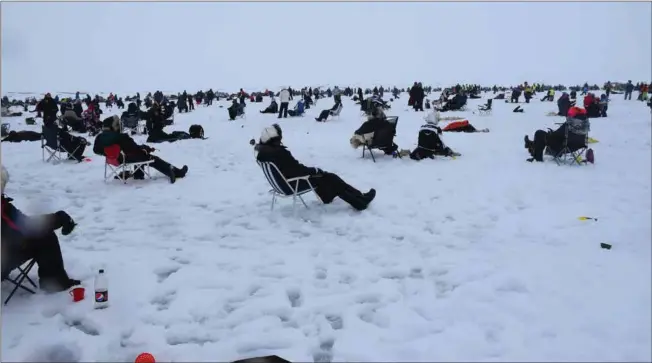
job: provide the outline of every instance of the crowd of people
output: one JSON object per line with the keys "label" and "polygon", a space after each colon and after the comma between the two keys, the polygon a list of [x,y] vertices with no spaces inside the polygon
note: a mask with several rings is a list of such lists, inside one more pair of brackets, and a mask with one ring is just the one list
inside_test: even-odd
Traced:
{"label": "crowd of people", "polygon": [[[521,95],[528,104],[537,93],[544,93],[541,102],[554,102],[556,91],[562,92],[557,101],[558,113],[566,119],[557,130],[537,130],[531,139],[526,135],[523,140],[530,156],[527,161],[543,162],[546,154],[556,156],[567,150],[574,151],[587,147],[587,135],[590,128],[589,118],[607,117],[609,97],[620,90],[628,101],[635,88],[639,90],[639,100],[648,101],[648,84],[633,85],[631,81],[622,86],[606,83],[603,94],[597,97],[593,88],[586,86],[566,92],[559,86],[530,85],[526,83],[512,88],[508,100],[505,95],[506,87],[484,88],[478,85],[457,85],[443,89],[424,86],[418,81],[406,89],[379,87],[363,89],[359,87],[333,88],[307,87],[297,90],[285,86],[275,93],[268,90],[249,94],[242,89],[232,94],[210,90],[189,95],[185,90],[169,97],[159,91],[147,94],[142,101],[139,93],[132,97],[125,97],[127,105],[121,115],[101,116],[115,106],[119,111],[125,108],[124,99],[112,93],[105,99],[91,96],[59,99],[48,93],[38,102],[27,100],[21,103],[29,113],[27,105],[36,105],[34,110],[43,122],[43,132],[56,134],[62,151],[69,152],[67,158],[81,162],[89,142],[78,134],[85,133],[94,138],[92,152],[105,157],[109,149],[117,147],[121,151],[118,163],[149,162],[153,168],[168,178],[171,184],[188,174],[188,166],[175,167],[154,153],[157,149],[145,144],[139,144],[132,138],[133,134],[146,134],[148,143],[169,142],[191,138],[205,139],[201,125],[192,125],[189,132],[165,132],[165,128],[174,122],[175,108],[179,113],[192,112],[196,105],[212,106],[214,101],[223,98],[232,102],[227,109],[229,121],[245,115],[247,102],[262,102],[264,96],[270,96],[270,104],[260,113],[274,115],[278,118],[300,117],[320,99],[333,98],[333,105],[322,110],[314,120],[323,123],[339,115],[343,108],[342,97],[351,97],[367,118],[353,133],[350,143],[353,148],[374,149],[396,158],[408,157],[416,161],[439,157],[457,157],[462,156],[445,143],[442,136],[444,132],[484,133],[490,130],[475,128],[468,119],[457,118],[440,128],[441,113],[464,110],[468,99],[480,98],[483,91],[502,92],[487,101],[490,109],[492,99],[504,99],[508,102],[519,103]],[[2,166],[2,256],[3,275],[30,259],[37,261],[41,289],[51,292],[63,291],[80,283],[69,277],[64,266],[56,230],[67,236],[77,225],[66,211],[39,216],[28,216],[21,212],[5,194],[5,187],[9,179],[9,172]],[[283,143],[283,131],[278,123],[263,129],[257,142],[252,140],[258,162],[274,163],[285,178],[308,177],[298,183],[298,191],[314,189],[321,202],[328,204],[338,197],[358,211],[366,210],[376,197],[376,190],[361,191],[347,182],[338,174],[301,164]],[[429,110],[417,134],[417,146],[413,150],[401,149],[394,141],[399,118],[385,115],[404,91],[408,93],[407,105],[417,112]],[[31,131],[8,131],[3,127],[3,141],[15,142],[41,140],[42,134]],[[115,177],[122,180],[146,178],[141,168],[132,173],[127,172]],[[438,99],[431,101],[426,98],[433,90],[442,91]],[[583,92],[583,107],[577,106],[577,91]],[[592,150],[585,156],[592,164],[594,156]],[[3,113],[6,105],[13,103],[3,96]],[[296,98],[296,105],[290,110],[290,102]],[[384,99],[387,92],[392,96],[389,101]],[[104,101],[104,112],[100,106]]]}

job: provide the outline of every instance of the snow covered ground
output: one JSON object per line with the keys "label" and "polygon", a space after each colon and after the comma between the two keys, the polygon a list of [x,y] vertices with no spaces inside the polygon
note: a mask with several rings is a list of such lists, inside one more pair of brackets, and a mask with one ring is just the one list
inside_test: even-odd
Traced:
{"label": "snow covered ground", "polygon": [[[79,224],[73,234],[60,238],[69,274],[84,281],[88,299],[75,305],[67,294],[18,296],[2,309],[2,355],[4,361],[132,361],[140,352],[150,352],[160,361],[227,361],[273,353],[292,361],[651,361],[651,344],[651,116],[646,104],[614,96],[607,119],[592,119],[596,164],[583,167],[527,163],[522,138],[562,120],[545,115],[557,105],[534,100],[522,114],[511,113],[513,106],[496,101],[492,117],[471,114],[483,100],[469,100],[469,111],[452,113],[468,117],[477,128],[491,128],[488,134],[444,134],[445,142],[463,155],[458,158],[420,161],[377,156],[377,163],[361,159],[361,150],[351,149],[348,140],[362,120],[358,107],[345,97],[341,119],[321,124],[313,120],[321,109],[332,107],[332,99],[321,100],[302,118],[281,119],[285,143],[301,162],[335,172],[360,189],[376,188],[379,194],[368,210],[358,213],[339,200],[321,209],[312,195],[306,198],[311,208],[292,216],[291,201],[283,200],[272,213],[268,185],[247,142],[277,118],[259,113],[270,101],[247,106],[247,119],[227,123],[226,110],[215,105],[178,116],[169,130],[187,130],[190,124],[202,124],[209,139],[155,145],[158,155],[178,166],[189,165],[189,175],[173,185],[155,171],[155,180],[103,183],[103,159],[86,150],[92,162],[52,165],[42,163],[39,142],[2,143],[2,161],[12,175],[6,191],[26,213],[67,210]],[[414,148],[423,114],[407,110],[405,94],[387,114],[400,116],[396,141],[401,148]],[[92,309],[93,277],[101,267],[108,273],[111,306],[105,310]],[[2,119],[15,130],[40,129],[24,125],[23,117]],[[579,221],[578,216],[595,217],[599,221]],[[611,250],[600,249],[600,242],[614,245]]]}

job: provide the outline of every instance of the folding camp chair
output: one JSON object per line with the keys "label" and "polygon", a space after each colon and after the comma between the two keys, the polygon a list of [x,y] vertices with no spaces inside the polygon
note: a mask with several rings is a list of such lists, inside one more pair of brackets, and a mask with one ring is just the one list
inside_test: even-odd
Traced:
{"label": "folding camp chair", "polygon": [[121,132],[125,132],[129,131],[132,135],[135,134],[144,134],[145,125],[144,121],[140,121],[140,117],[136,116],[128,116],[126,117],[121,117],[120,122]]}
{"label": "folding camp chair", "polygon": [[486,103],[486,104],[478,106],[478,110],[480,115],[490,115],[492,112],[492,99],[488,99]]}
{"label": "folding camp chair", "polygon": [[[73,150],[67,150],[61,145],[60,138],[60,130],[55,127],[50,127],[42,126],[42,136],[41,140],[42,156],[43,161],[48,162],[52,161],[59,162],[66,160],[77,151],[78,147]],[[47,152],[47,158],[45,157]]]}
{"label": "folding camp chair", "polygon": [[[588,162],[593,162],[593,155],[589,158],[584,155],[590,150],[591,154],[593,154],[593,150],[588,148],[589,140],[588,133],[590,129],[590,125],[588,120],[578,120],[572,119],[564,123],[557,123],[561,125],[567,124],[564,128],[564,136],[561,149],[555,153],[551,153],[555,162],[559,165],[563,164],[580,165],[584,164]],[[580,137],[583,141],[580,143],[576,142]],[[572,137],[574,142],[569,142]]]}
{"label": "folding camp chair", "polygon": [[393,142],[393,139],[396,135],[396,130],[399,117],[397,116],[388,116],[387,121],[391,124],[393,129],[393,133],[392,140],[383,140],[381,145],[376,139],[376,135],[374,132],[374,138],[371,142],[367,141],[363,143],[362,158],[365,159],[365,152],[368,151],[374,163],[376,162],[375,157],[372,150],[390,146]]}
{"label": "folding camp chair", "polygon": [[[36,262],[34,259],[25,259],[17,264],[7,263],[3,261],[2,268],[2,281],[7,281],[14,285],[10,293],[5,300],[4,303],[6,305],[14,295],[19,288],[33,294],[37,293],[29,287],[24,285],[25,279],[35,290],[37,286],[34,282],[28,275],[31,270],[34,266]],[[11,277],[10,274],[15,269],[19,271],[16,277]]]}
{"label": "folding camp chair", "polygon": [[110,178],[115,176],[125,184],[127,183],[127,178],[125,174],[129,173],[133,174],[139,170],[143,172],[147,177],[151,179],[150,170],[150,164],[154,162],[154,160],[150,160],[138,162],[125,162],[125,155],[120,149],[119,145],[112,145],[104,148],[105,159],[104,178],[105,183]]}
{"label": "folding camp chair", "polygon": [[301,196],[313,191],[319,200],[319,196],[316,194],[315,189],[309,179],[309,175],[287,179],[285,177],[274,163],[257,161],[258,164],[261,168],[267,180],[272,188],[269,192],[272,196],[271,210],[273,211],[277,198],[285,198],[292,197],[293,201],[293,213],[296,213],[296,202],[298,198],[307,210],[309,208]]}
{"label": "folding camp chair", "polygon": [[339,103],[337,108],[334,110],[332,110],[329,112],[331,120],[335,118],[339,119],[340,114],[343,108],[343,107],[342,103]]}

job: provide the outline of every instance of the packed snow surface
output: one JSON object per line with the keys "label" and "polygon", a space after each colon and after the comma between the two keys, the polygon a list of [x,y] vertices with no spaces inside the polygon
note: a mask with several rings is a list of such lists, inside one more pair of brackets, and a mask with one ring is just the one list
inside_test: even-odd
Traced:
{"label": "packed snow surface", "polygon": [[[491,133],[444,134],[444,142],[463,155],[459,158],[416,161],[376,155],[376,164],[349,146],[349,138],[363,120],[357,105],[345,97],[341,118],[321,124],[313,120],[321,109],[332,107],[333,99],[321,99],[304,117],[281,119],[259,112],[270,102],[248,103],[246,120],[227,121],[225,100],[180,116],[166,129],[187,131],[191,124],[202,124],[209,139],[155,144],[157,155],[177,166],[189,165],[188,176],[171,185],[165,177],[153,170],[154,181],[103,182],[104,159],[87,148],[90,162],[52,165],[42,162],[39,142],[2,143],[2,161],[12,175],[6,191],[23,211],[34,214],[65,209],[79,224],[72,235],[59,236],[69,274],[84,281],[88,298],[75,304],[66,292],[52,296],[19,294],[2,309],[2,355],[4,361],[132,361],[141,352],[151,352],[158,361],[228,361],[273,353],[291,361],[651,361],[651,116],[645,104],[613,95],[608,118],[591,120],[596,164],[583,166],[528,163],[522,137],[538,129],[555,128],[561,117],[546,116],[557,104],[533,100],[522,114],[512,113],[513,106],[496,100],[492,116],[480,116],[472,112],[492,94],[486,93],[482,100],[469,100],[468,111],[448,113],[468,118],[477,128],[490,128]],[[336,173],[361,190],[378,189],[377,197],[368,210],[358,213],[339,199],[322,207],[314,196],[306,195],[309,211],[299,204],[294,217],[291,200],[282,200],[271,213],[269,188],[248,141],[276,121],[284,129],[284,142],[299,161]],[[397,145],[413,149],[424,114],[408,109],[405,93],[387,113],[399,116]],[[99,269],[105,269],[109,280],[110,308],[93,310],[93,279]],[[3,118],[15,130],[40,130],[40,126],[25,126],[23,117]],[[611,250],[601,249],[601,242],[613,245]],[[580,215],[599,219],[581,222]]]}

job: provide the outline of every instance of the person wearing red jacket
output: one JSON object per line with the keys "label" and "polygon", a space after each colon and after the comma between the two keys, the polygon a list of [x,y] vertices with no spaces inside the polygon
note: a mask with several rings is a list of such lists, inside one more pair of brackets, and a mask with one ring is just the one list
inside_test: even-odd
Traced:
{"label": "person wearing red jacket", "polygon": [[[525,147],[530,152],[531,158],[526,159],[530,162],[536,161],[543,162],[544,149],[547,154],[557,155],[565,146],[574,151],[586,147],[586,133],[591,129],[586,110],[578,107],[573,107],[569,109],[566,120],[557,130],[548,129],[548,131],[540,130],[535,131],[533,141],[526,135],[524,139],[525,143]],[[589,149],[586,156],[588,162],[593,163],[594,159],[593,151]],[[566,136],[566,129],[568,129],[568,139],[566,145],[563,144]]]}

